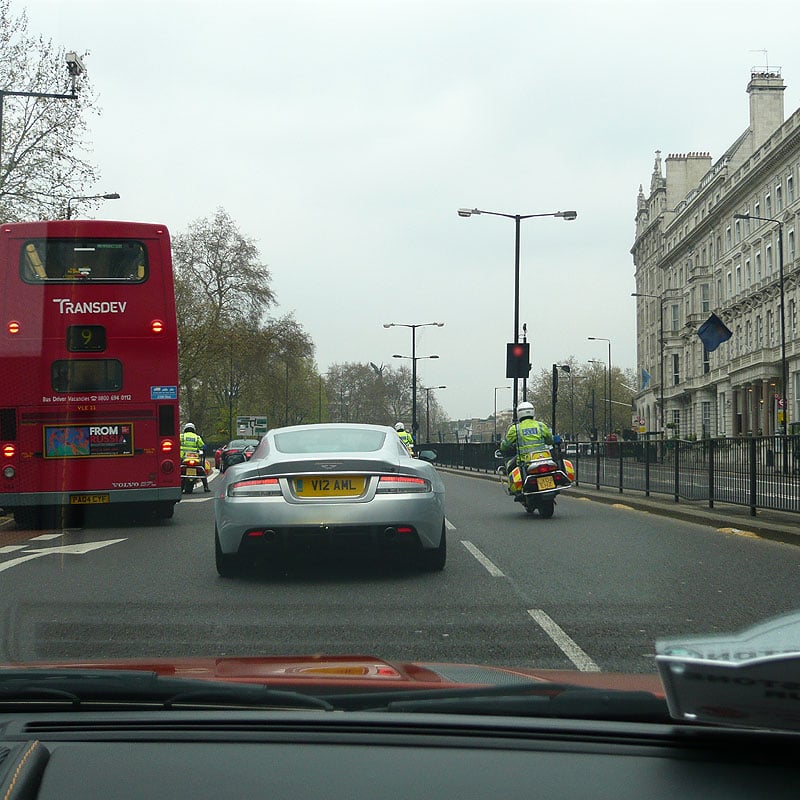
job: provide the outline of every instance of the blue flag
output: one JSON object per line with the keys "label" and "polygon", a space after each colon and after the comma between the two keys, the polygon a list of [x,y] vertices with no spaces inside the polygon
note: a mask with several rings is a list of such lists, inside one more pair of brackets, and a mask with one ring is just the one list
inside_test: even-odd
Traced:
{"label": "blue flag", "polygon": [[732,333],[726,326],[718,316],[712,313],[707,321],[701,325],[697,332],[706,349],[709,353],[715,350],[723,343],[731,338]]}
{"label": "blue flag", "polygon": [[641,368],[641,390],[645,391],[649,386],[651,378],[650,374],[643,368]]}

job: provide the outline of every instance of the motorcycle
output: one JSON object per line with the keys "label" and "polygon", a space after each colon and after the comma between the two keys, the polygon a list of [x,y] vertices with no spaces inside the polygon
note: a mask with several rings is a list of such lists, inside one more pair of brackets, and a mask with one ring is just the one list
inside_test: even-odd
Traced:
{"label": "motorcycle", "polygon": [[[519,459],[509,467],[503,463],[497,470],[501,484],[509,495],[517,502],[521,502],[529,515],[537,511],[540,517],[547,519],[553,517],[557,494],[573,485],[575,474],[574,467],[571,461],[561,458],[555,448],[547,446],[526,455],[524,461]],[[506,459],[498,449],[495,453],[495,458]]]}
{"label": "motorcycle", "polygon": [[188,451],[181,459],[181,492],[188,494],[193,492],[196,481],[206,476],[205,462],[203,453],[196,451]]}

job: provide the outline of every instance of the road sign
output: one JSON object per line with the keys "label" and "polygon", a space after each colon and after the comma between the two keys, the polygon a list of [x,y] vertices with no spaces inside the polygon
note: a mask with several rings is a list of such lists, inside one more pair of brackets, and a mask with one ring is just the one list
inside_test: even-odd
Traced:
{"label": "road sign", "polygon": [[267,416],[237,416],[236,425],[238,435],[250,438],[259,438],[267,433],[268,425]]}

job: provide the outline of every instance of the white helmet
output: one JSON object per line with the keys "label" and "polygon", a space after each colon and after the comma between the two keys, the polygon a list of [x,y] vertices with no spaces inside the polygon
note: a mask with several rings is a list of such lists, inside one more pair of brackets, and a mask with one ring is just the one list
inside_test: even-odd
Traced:
{"label": "white helmet", "polygon": [[397,422],[394,427],[396,431],[400,432],[405,430],[404,425],[402,422]]}
{"label": "white helmet", "polygon": [[184,433],[189,431],[194,432],[195,432],[195,427],[193,423],[189,422],[184,425],[183,430]]}
{"label": "white helmet", "polygon": [[533,406],[530,402],[524,401],[519,403],[517,407],[517,415],[518,419],[522,419],[529,418],[533,419],[535,415]]}

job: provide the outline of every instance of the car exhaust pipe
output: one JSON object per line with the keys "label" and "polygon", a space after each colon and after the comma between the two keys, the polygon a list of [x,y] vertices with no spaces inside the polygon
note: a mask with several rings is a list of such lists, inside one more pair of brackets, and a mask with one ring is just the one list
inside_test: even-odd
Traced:
{"label": "car exhaust pipe", "polygon": [[266,529],[263,536],[265,542],[269,543],[273,543],[276,539],[277,535],[276,531],[271,529]]}
{"label": "car exhaust pipe", "polygon": [[384,536],[387,540],[391,540],[397,537],[397,528],[389,526],[384,531]]}

